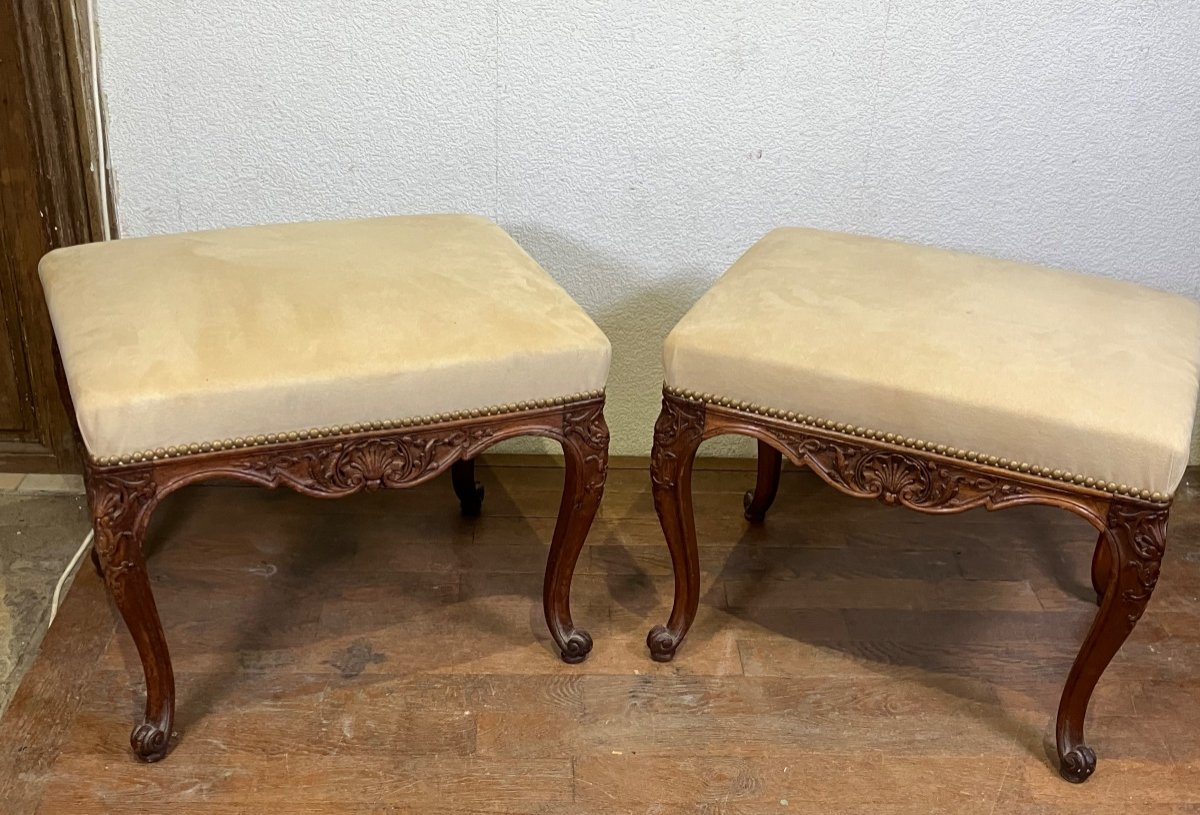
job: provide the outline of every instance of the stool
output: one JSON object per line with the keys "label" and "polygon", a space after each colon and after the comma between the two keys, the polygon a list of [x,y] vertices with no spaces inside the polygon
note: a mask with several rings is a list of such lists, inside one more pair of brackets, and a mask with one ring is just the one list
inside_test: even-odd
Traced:
{"label": "stool", "polygon": [[573,624],[568,599],[574,566],[600,501],[606,476],[609,436],[602,410],[611,349],[608,340],[571,297],[498,227],[480,216],[441,215],[241,228],[72,247],[47,254],[39,267],[60,354],[65,396],[69,391],[86,455],[85,476],[95,537],[93,558],[137,646],[147,685],[145,717],[130,736],[134,753],[149,762],[165,756],[172,731],[175,697],[171,661],[144,564],[143,539],[151,513],[164,496],[186,485],[212,478],[234,479],[326,498],[423,483],[450,467],[463,514],[478,514],[484,491],[473,477],[473,459],[491,444],[520,435],[546,436],[561,443],[566,459],[565,487],[545,573],[543,611],[563,660],[580,663],[591,649],[591,637]]}
{"label": "stool", "polygon": [[655,660],[670,661],[694,618],[699,600],[699,571],[690,482],[695,451],[702,440],[732,432],[758,439],[758,480],[745,499],[746,518],[761,522],[776,493],[782,455],[846,494],[935,514],[1036,504],[1060,507],[1081,516],[1100,532],[1091,575],[1101,606],[1065,683],[1056,723],[1061,772],[1069,781],[1085,781],[1095,769],[1095,754],[1083,741],[1084,718],[1096,682],[1141,616],[1158,578],[1172,496],[1188,462],[1200,364],[1200,306],[1189,300],[1114,280],[870,238],[800,229],[779,229],[757,242],[688,312],[665,340],[665,395],[655,430],[651,469],[654,499],[673,562],[676,595],[669,621],[647,636]]}

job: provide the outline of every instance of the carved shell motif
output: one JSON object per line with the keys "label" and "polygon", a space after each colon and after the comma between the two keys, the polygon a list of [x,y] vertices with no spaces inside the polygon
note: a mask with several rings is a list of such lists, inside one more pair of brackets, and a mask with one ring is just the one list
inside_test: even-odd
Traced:
{"label": "carved shell motif", "polygon": [[403,444],[392,441],[371,441],[366,443],[351,446],[334,460],[334,468],[328,482],[336,486],[354,489],[360,488],[375,489],[391,486],[398,486],[404,482],[409,471],[420,468],[420,462],[413,456],[414,450]]}
{"label": "carved shell motif", "polygon": [[458,457],[461,451],[491,435],[491,430],[480,429],[470,432],[457,432],[448,436],[381,438],[350,442],[326,451],[314,452],[308,456],[309,474],[314,483],[330,491],[372,490],[404,486],[440,469]]}
{"label": "carved shell motif", "polygon": [[928,466],[921,462],[894,453],[872,452],[860,457],[853,474],[855,484],[871,497],[877,497],[887,504],[919,504],[930,495],[932,481]]}

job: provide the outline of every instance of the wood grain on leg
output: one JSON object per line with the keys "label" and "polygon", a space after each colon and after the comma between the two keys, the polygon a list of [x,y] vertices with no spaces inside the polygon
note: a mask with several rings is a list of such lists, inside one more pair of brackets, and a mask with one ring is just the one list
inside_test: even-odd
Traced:
{"label": "wood grain on leg", "polygon": [[607,470],[609,435],[601,403],[565,411],[563,416],[562,445],[566,461],[563,492],[544,579],[543,602],[546,621],[564,662],[575,664],[583,661],[592,648],[592,639],[586,631],[575,627],[570,610],[570,592],[575,566],[603,494]]}
{"label": "wood grain on leg", "polygon": [[172,666],[165,638],[147,574],[143,550],[144,537],[150,516],[158,500],[157,487],[150,468],[124,470],[119,473],[91,475],[89,490],[95,537],[95,547],[104,580],[136,646],[143,668],[146,685],[146,700],[143,720],[134,727],[130,740],[133,751],[139,759],[149,762],[161,760],[167,753],[175,711],[175,692]]}
{"label": "wood grain on leg", "polygon": [[1099,536],[1093,556],[1091,568],[1091,575],[1092,585],[1096,594],[1097,605],[1101,605],[1111,576],[1112,554],[1107,533],[1102,532]]}
{"label": "wood grain on leg", "polygon": [[662,410],[656,423],[651,458],[651,477],[654,503],[671,556],[675,583],[673,607],[667,624],[655,626],[648,634],[647,641],[651,656],[655,661],[664,662],[671,660],[695,617],[699,602],[700,573],[692,499],[691,475],[696,452],[702,440],[705,424],[705,407],[664,393]]}
{"label": "wood grain on leg", "polygon": [[1096,761],[1095,752],[1084,743],[1084,724],[1091,695],[1099,679],[1140,618],[1157,582],[1165,546],[1168,509],[1118,503],[1112,505],[1108,515],[1108,529],[1104,535],[1109,553],[1107,577],[1100,608],[1071,670],[1062,695],[1057,718],[1057,744],[1063,778],[1078,783],[1087,780],[1095,770]]}

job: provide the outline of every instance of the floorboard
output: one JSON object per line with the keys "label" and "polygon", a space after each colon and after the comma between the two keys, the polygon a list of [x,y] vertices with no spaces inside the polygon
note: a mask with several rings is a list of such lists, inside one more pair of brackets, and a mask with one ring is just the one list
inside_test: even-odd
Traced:
{"label": "floorboard", "polygon": [[177,739],[165,762],[143,766],[129,754],[127,736],[143,698],[137,655],[93,571],[82,569],[0,725],[0,811],[7,813],[195,812],[368,813],[874,813],[1196,813],[1200,804],[1200,492],[1186,485],[1176,505],[1162,582],[1143,620],[1097,690],[1088,734],[1101,759],[1095,778],[1080,787],[1060,781],[1051,763],[1054,712],[1062,681],[1095,609],[1087,572],[1095,533],[1064,512],[1032,508],[934,518],[844,498],[806,474],[787,470],[776,506],[760,528],[741,520],[741,497],[754,475],[741,468],[696,473],[703,588],[698,621],[674,663],[659,666],[646,656],[644,632],[669,612],[672,578],[643,471],[616,468],[574,584],[574,617],[595,636],[595,651],[582,666],[557,661],[539,609],[542,571],[557,505],[561,470],[501,464],[479,469],[487,490],[483,518],[463,520],[446,478],[409,491],[358,496],[334,502],[234,486],[192,487],[167,500],[152,525],[148,559],[178,678]]}

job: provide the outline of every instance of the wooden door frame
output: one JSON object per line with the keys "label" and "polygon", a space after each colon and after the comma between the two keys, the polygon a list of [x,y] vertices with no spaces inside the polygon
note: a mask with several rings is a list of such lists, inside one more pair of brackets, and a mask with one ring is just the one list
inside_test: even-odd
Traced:
{"label": "wooden door frame", "polygon": [[0,283],[13,297],[18,316],[16,328],[25,350],[23,376],[28,388],[29,438],[0,442],[0,472],[69,472],[81,469],[71,418],[59,393],[53,359],[53,335],[36,270],[37,259],[49,249],[102,239],[103,231],[98,173],[108,171],[98,159],[96,110],[92,95],[92,56],[87,0],[10,0],[0,8],[0,35],[5,58],[0,79],[0,153],[6,174],[0,186],[0,236],[6,249],[0,262]]}

